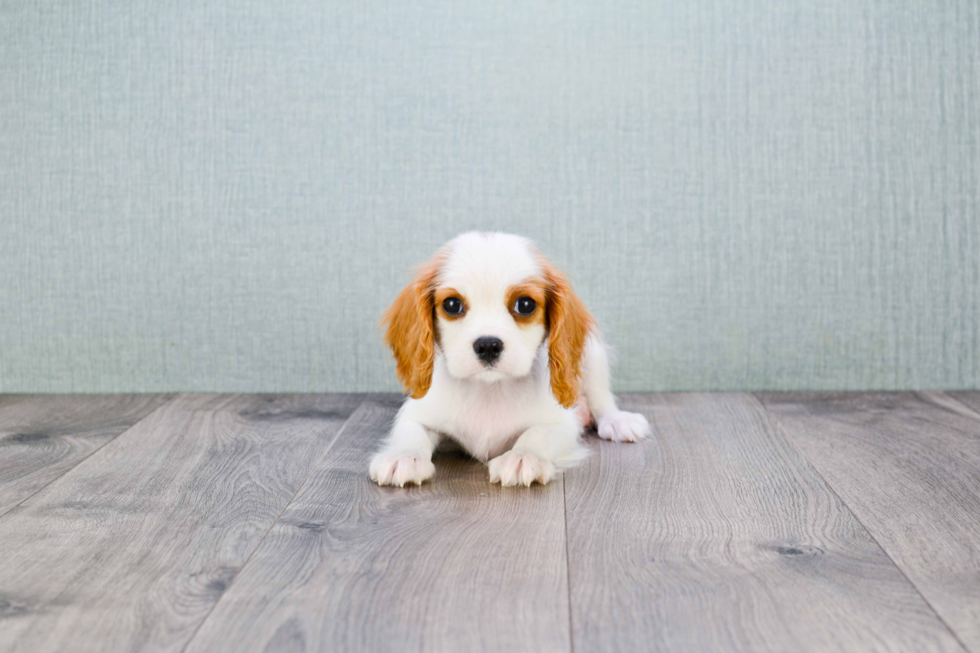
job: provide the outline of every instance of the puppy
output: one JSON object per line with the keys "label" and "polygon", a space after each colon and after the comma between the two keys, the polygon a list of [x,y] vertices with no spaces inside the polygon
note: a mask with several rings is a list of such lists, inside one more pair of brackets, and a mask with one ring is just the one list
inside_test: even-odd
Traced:
{"label": "puppy", "polygon": [[413,282],[401,292],[384,316],[386,342],[395,355],[397,375],[410,396],[399,411],[388,440],[370,463],[370,477],[380,485],[420,484],[436,474],[431,455],[442,439],[448,436],[475,458],[488,463],[490,480],[506,486],[545,484],[587,455],[579,439],[584,428],[595,422],[600,438],[628,443],[646,437],[651,430],[644,416],[619,410],[610,388],[609,358],[591,316],[564,276],[549,263],[526,238],[508,234],[470,232],[453,239],[420,268]]}

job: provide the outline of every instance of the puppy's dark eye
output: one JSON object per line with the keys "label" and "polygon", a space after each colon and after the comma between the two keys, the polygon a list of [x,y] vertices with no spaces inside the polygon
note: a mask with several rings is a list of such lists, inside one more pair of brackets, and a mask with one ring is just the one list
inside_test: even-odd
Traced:
{"label": "puppy's dark eye", "polygon": [[527,316],[531,315],[535,310],[537,305],[534,299],[527,297],[521,297],[515,302],[514,311],[520,315]]}
{"label": "puppy's dark eye", "polygon": [[453,316],[460,315],[463,311],[463,305],[461,299],[454,297],[446,298],[442,305],[446,314]]}

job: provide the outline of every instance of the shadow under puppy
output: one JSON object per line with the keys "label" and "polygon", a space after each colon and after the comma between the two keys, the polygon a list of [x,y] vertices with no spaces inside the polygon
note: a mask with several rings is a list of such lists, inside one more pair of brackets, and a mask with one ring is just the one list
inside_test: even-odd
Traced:
{"label": "shadow under puppy", "polygon": [[411,395],[399,411],[389,437],[369,465],[371,478],[381,485],[419,484],[435,475],[432,453],[443,438],[451,438],[476,459],[488,463],[490,480],[508,486],[550,482],[556,474],[582,460],[588,454],[580,439],[583,429],[594,421],[601,438],[617,441],[638,441],[651,433],[644,416],[619,410],[611,392],[608,354],[590,314],[565,277],[546,260],[528,239],[509,234],[473,232],[455,237],[419,269],[412,283],[403,289],[383,318],[386,340],[396,359],[398,377]]}

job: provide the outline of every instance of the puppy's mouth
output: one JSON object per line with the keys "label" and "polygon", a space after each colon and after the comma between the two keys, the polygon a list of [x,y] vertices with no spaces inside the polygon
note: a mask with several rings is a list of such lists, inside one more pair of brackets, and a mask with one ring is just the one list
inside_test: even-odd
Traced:
{"label": "puppy's mouth", "polygon": [[483,369],[474,374],[472,378],[485,383],[494,383],[506,379],[509,375],[502,371],[495,368],[493,364],[485,364]]}

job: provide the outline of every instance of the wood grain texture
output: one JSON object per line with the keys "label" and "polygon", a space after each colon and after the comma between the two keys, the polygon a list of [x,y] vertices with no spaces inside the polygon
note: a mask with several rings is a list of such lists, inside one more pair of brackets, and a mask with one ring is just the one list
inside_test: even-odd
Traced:
{"label": "wood grain texture", "polygon": [[168,400],[168,395],[11,395],[0,397],[0,516],[70,469]]}
{"label": "wood grain texture", "polygon": [[153,413],[0,520],[0,649],[7,651],[115,651],[180,650],[303,482],[360,399],[354,396],[201,396],[181,396]]}
{"label": "wood grain texture", "polygon": [[665,395],[627,397],[623,407],[647,414],[655,431],[652,439],[642,444],[626,446],[590,440],[593,455],[584,467],[566,476],[569,572],[574,646],[581,651],[810,651],[843,650],[912,651],[961,650],[960,645],[911,584],[807,462],[772,424],[762,406],[749,395]]}
{"label": "wood grain texture", "polygon": [[36,396],[37,395],[15,394],[0,394],[0,408],[12,405],[17,402],[22,401],[32,396]]}
{"label": "wood grain texture", "polygon": [[804,453],[961,640],[973,651],[980,651],[980,447],[980,421],[977,414],[941,393],[901,394],[851,393],[847,394],[773,394],[760,396],[794,443]]}
{"label": "wood grain texture", "polygon": [[398,401],[381,397],[364,404],[215,609],[189,647],[192,652],[237,651],[563,651],[569,648],[568,613],[562,483],[516,489],[490,485],[485,466],[464,457],[438,458],[435,481],[418,488],[380,488],[367,475],[368,462],[395,415]]}
{"label": "wood grain texture", "polygon": [[972,411],[978,415],[980,415],[980,392],[950,392],[945,394],[947,394],[951,396],[959,402],[967,406]]}

